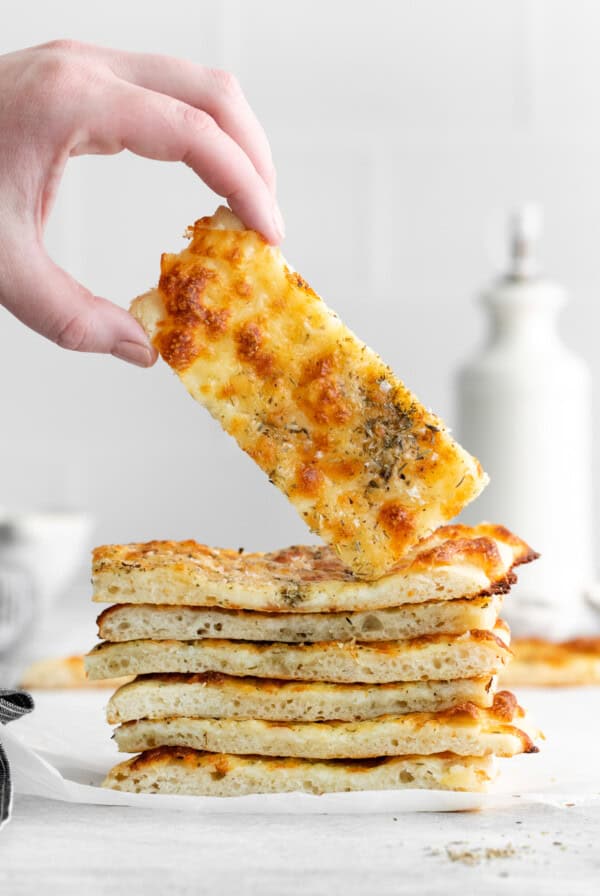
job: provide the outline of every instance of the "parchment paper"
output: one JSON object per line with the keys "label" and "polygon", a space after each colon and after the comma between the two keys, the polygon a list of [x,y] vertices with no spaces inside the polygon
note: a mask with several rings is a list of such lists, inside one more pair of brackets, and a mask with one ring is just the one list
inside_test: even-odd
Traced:
{"label": "parchment paper", "polygon": [[258,795],[232,798],[190,797],[150,794],[129,794],[100,788],[100,784],[109,768],[127,757],[119,753],[110,738],[111,730],[104,720],[104,708],[110,696],[106,691],[35,692],[36,708],[32,714],[0,729],[0,737],[10,762],[16,792],[70,802],[143,807],[151,806],[159,810],[184,810],[202,813],[297,814],[397,813],[423,811],[457,811],[500,807],[537,801],[562,807],[600,799],[600,765],[596,757],[600,733],[600,687],[563,689],[524,689],[518,692],[520,701],[547,736],[540,753],[499,761],[500,774],[490,793],[478,794],[413,790],[315,795],[299,794]]}

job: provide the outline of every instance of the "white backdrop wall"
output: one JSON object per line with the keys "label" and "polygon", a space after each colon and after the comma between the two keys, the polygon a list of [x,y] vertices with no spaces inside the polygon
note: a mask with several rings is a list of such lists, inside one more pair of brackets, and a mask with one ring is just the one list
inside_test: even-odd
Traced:
{"label": "white backdrop wall", "polygon": [[[173,0],[168,4],[104,0],[100,5],[61,0],[18,5],[2,0],[1,52],[63,36],[134,50],[170,53],[235,71],[270,135],[278,169],[281,205],[287,222],[286,255],[364,340],[373,345],[425,402],[453,422],[453,372],[484,338],[484,322],[473,297],[502,264],[503,215],[520,199],[537,199],[546,210],[545,269],[568,286],[572,300],[562,320],[565,339],[591,363],[597,386],[600,377],[598,292],[600,284],[600,4],[585,0],[296,0]],[[195,405],[161,361],[152,371],[137,370],[111,358],[63,353],[0,311],[0,505],[13,508],[50,505],[85,506],[96,515],[98,541],[192,537],[218,544],[263,548],[308,538],[294,512],[204,411]],[[124,305],[156,281],[160,251],[179,250],[184,226],[214,209],[218,199],[185,167],[122,156],[71,160],[46,240],[55,259],[96,292]],[[600,388],[596,388],[595,419],[600,419]],[[600,480],[600,454],[596,452],[596,480]]]}

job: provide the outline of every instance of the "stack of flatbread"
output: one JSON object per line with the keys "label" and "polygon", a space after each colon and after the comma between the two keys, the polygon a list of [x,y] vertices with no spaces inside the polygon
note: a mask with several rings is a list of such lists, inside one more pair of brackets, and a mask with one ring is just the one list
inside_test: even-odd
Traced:
{"label": "stack of flatbread", "polygon": [[497,619],[504,595],[514,578],[512,567],[531,558],[530,548],[503,529],[487,525],[474,528],[445,526],[411,552],[393,571],[373,583],[354,580],[328,547],[297,547],[271,554],[251,554],[209,548],[192,542],[101,547],[94,554],[95,600],[118,602],[99,615],[99,633],[103,641],[87,657],[88,676],[97,679],[134,674],[137,679],[117,690],[107,707],[120,751],[143,754],[116,767],[107,777],[108,786],[131,790],[229,795],[290,790],[325,791],[411,787],[482,790],[492,778],[492,758],[535,750],[522,712],[509,692],[496,693],[496,676],[510,658],[507,627]]}
{"label": "stack of flatbread", "polygon": [[162,255],[159,287],[134,302],[132,311],[194,398],[204,405],[286,495],[324,546],[301,546],[265,554],[210,548],[192,541],[104,546],[94,552],[94,600],[112,604],[98,617],[101,642],[85,660],[90,679],[137,676],[113,695],[107,713],[120,751],[140,754],[113,768],[105,785],[128,791],[230,796],[261,792],[313,792],[398,788],[484,789],[492,777],[493,757],[535,751],[523,712],[509,692],[496,693],[496,675],[510,658],[508,628],[498,619],[502,598],[514,580],[513,567],[535,557],[526,544],[501,527],[446,525],[488,481],[478,462],[454,442],[441,420],[425,409],[382,361],[352,334],[273,247],[223,209],[190,229],[191,246],[178,255]]}

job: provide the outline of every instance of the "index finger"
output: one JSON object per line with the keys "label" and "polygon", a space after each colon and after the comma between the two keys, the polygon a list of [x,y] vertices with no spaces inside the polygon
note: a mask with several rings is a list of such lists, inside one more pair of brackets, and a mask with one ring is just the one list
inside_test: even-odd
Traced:
{"label": "index finger", "polygon": [[265,133],[249,104],[236,78],[228,72],[203,66],[190,61],[161,55],[125,52],[98,48],[116,75],[141,87],[170,96],[196,108],[206,111],[231,138],[245,151],[259,174],[274,194],[275,188],[275,172],[269,142]]}
{"label": "index finger", "polygon": [[[207,113],[160,93],[154,92],[115,78],[113,84],[102,93],[102,100],[91,110],[92,118],[88,126],[94,151],[109,153],[126,148],[139,155],[154,159],[185,162],[216,192],[227,199],[232,209],[246,225],[262,233],[270,243],[278,244],[284,236],[275,201],[269,189],[244,151]],[[87,145],[84,141],[73,152],[87,152]],[[113,94],[106,101],[109,89]]]}

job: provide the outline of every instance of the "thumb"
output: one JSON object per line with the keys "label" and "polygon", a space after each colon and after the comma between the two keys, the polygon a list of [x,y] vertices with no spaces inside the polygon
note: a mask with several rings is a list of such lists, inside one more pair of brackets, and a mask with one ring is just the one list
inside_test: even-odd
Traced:
{"label": "thumb", "polygon": [[140,325],[128,312],[105,299],[96,296],[54,263],[45,252],[38,250],[23,266],[21,250],[20,264],[11,266],[19,272],[16,276],[4,281],[0,298],[7,309],[26,325],[65,349],[86,352],[110,353],[119,358],[142,367],[152,366],[157,355]]}

